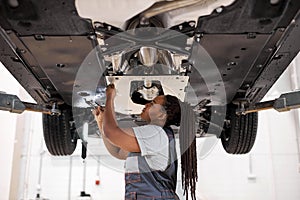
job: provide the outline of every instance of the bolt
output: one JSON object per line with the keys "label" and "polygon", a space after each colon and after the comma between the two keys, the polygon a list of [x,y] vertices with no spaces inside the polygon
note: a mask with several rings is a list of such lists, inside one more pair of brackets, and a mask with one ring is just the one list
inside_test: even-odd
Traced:
{"label": "bolt", "polygon": [[256,38],[256,34],[254,33],[248,33],[247,35],[247,39],[255,39]]}
{"label": "bolt", "polygon": [[279,3],[281,1],[279,0],[270,0],[270,4],[273,5],[275,5]]}
{"label": "bolt", "polygon": [[99,32],[96,33],[98,37],[102,39],[104,36],[104,34]]}
{"label": "bolt", "polygon": [[42,35],[34,35],[34,38],[37,40],[45,40],[44,36]]}
{"label": "bolt", "polygon": [[95,28],[103,27],[103,24],[99,22],[95,22],[94,24]]}
{"label": "bolt", "polygon": [[295,21],[297,20],[293,19],[290,24],[295,24],[297,22]]}
{"label": "bolt", "polygon": [[274,56],[274,60],[276,60],[281,59],[282,55],[278,55],[278,54]]}
{"label": "bolt", "polygon": [[217,13],[221,13],[223,10],[223,8],[221,7],[219,7],[215,9]]}
{"label": "bolt", "polygon": [[189,25],[192,27],[194,27],[196,23],[194,21],[190,21],[192,22],[189,22]]}
{"label": "bolt", "polygon": [[95,40],[93,39],[96,39],[95,35],[91,35],[90,34],[89,39]]}
{"label": "bolt", "polygon": [[65,64],[59,63],[55,65],[57,66],[55,67],[61,68],[65,67]]}
{"label": "bolt", "polygon": [[12,60],[15,62],[19,62],[19,58],[17,57],[12,57]]}
{"label": "bolt", "polygon": [[230,62],[226,64],[229,66],[234,66],[238,64],[235,62]]}
{"label": "bolt", "polygon": [[201,37],[203,37],[203,34],[201,33],[195,33],[196,41],[196,42],[200,42]]}
{"label": "bolt", "polygon": [[26,54],[26,50],[24,49],[20,49],[20,53],[24,54],[25,52]]}

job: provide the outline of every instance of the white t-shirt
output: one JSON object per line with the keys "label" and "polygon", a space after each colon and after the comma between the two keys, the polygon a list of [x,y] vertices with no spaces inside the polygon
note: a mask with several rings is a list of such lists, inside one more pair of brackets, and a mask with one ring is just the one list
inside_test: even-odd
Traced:
{"label": "white t-shirt", "polygon": [[134,132],[138,142],[141,152],[141,156],[144,156],[150,168],[154,170],[159,170],[163,171],[167,168],[168,164],[169,150],[169,141],[168,137],[166,133],[163,129],[162,127],[155,125],[144,125],[146,126],[133,127]]}

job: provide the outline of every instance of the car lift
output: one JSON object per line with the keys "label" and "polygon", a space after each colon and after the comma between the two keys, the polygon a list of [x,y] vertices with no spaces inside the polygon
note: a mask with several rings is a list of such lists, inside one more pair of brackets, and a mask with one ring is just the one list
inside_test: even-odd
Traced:
{"label": "car lift", "polygon": [[58,106],[54,103],[52,105],[52,109],[49,109],[43,106],[37,104],[25,102],[23,102],[15,95],[8,94],[1,92],[0,93],[0,110],[8,111],[12,113],[22,114],[25,110],[28,111],[40,112],[45,114],[56,115],[60,115],[60,109],[59,111],[56,107]]}
{"label": "car lift", "polygon": [[[288,111],[292,109],[300,108],[300,90],[298,91],[282,94],[278,99],[262,102],[260,102],[246,108],[243,106],[247,103],[245,102],[240,103],[240,108],[235,113],[239,115],[243,114],[244,115],[249,113],[256,112],[264,110],[272,109],[272,108],[280,112]],[[6,94],[0,92],[0,110],[9,111],[15,113],[22,114],[25,110],[28,111],[40,112],[45,114],[56,115],[60,115],[60,110],[57,109],[55,104],[52,105],[52,109],[45,108],[45,107],[34,103],[22,102],[16,95]]]}
{"label": "car lift", "polygon": [[296,91],[282,94],[280,97],[274,100],[267,101],[263,102],[259,102],[253,105],[246,108],[242,105],[244,105],[244,103],[241,103],[239,109],[237,109],[236,114],[239,115],[244,115],[250,113],[256,112],[264,110],[272,109],[272,108],[280,112],[290,111],[291,109],[295,109],[300,108],[300,90],[298,91]]}
{"label": "car lift", "polygon": [[[23,102],[15,95],[8,94],[1,92],[0,93],[0,110],[9,111],[9,112],[14,113],[20,114],[24,112],[25,111],[30,111],[39,112],[44,114],[55,115],[60,115],[61,113],[59,109],[57,109],[57,106],[54,102],[52,105],[52,109],[49,109],[41,105],[35,104],[33,103]],[[87,156],[87,142],[86,138],[88,133],[88,124],[86,123],[83,131],[82,146],[81,158],[83,159],[83,168],[84,172],[83,185],[83,190],[81,191],[79,199],[90,199],[90,194],[85,193],[85,186],[86,182],[85,178],[86,174],[86,162],[85,160]],[[92,103],[88,102],[86,102],[90,105]],[[39,198],[40,194],[39,195],[38,193],[37,198]]]}

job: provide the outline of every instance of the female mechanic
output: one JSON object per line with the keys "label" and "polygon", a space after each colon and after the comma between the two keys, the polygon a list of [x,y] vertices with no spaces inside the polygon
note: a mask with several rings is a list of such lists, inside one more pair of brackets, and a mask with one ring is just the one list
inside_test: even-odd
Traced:
{"label": "female mechanic", "polygon": [[[169,125],[179,126],[183,118],[187,118],[187,114],[190,110],[174,96],[168,95],[161,95],[154,98],[152,102],[146,104],[141,114],[141,118],[147,122],[147,125],[123,129],[118,126],[115,116],[114,105],[114,100],[116,93],[115,85],[111,84],[107,86],[106,95],[106,103],[105,110],[100,106],[93,110],[94,115],[103,138],[104,143],[110,154],[119,159],[125,159],[125,200],[138,199],[165,199],[179,199],[176,193],[177,173],[177,159],[174,135],[173,131]],[[197,179],[196,149],[194,136],[190,137],[186,135],[182,132],[184,124],[182,124],[179,132],[181,156],[182,178],[182,182],[185,193],[190,189],[192,199],[195,199],[195,187]],[[188,199],[188,193],[185,198]],[[181,109],[184,107],[188,109]]]}

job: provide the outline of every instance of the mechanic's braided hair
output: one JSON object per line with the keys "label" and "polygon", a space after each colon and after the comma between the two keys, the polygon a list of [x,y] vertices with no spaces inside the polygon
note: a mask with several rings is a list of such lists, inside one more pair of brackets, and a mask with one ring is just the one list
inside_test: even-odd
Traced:
{"label": "mechanic's braided hair", "polygon": [[195,193],[196,187],[196,183],[198,179],[197,172],[197,160],[196,149],[195,126],[195,117],[194,112],[191,107],[188,103],[181,102],[177,97],[169,95],[165,95],[165,101],[164,105],[167,115],[166,126],[174,125],[178,126],[180,125],[179,136],[181,159],[182,184],[184,190],[184,194],[186,194],[186,200],[188,200],[188,191],[190,188],[191,196],[192,200],[196,199]]}

